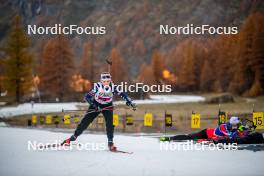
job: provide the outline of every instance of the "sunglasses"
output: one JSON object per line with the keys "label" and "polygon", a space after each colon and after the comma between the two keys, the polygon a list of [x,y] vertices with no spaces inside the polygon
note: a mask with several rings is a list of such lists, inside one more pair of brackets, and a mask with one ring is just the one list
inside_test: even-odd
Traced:
{"label": "sunglasses", "polygon": [[102,76],[101,79],[111,79],[111,76]]}

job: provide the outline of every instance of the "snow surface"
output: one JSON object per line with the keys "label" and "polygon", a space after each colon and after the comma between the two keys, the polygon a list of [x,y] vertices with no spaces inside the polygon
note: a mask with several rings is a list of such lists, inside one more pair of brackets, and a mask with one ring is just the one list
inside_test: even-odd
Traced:
{"label": "snow surface", "polygon": [[177,103],[194,102],[198,102],[205,101],[205,98],[201,96],[187,95],[150,95],[150,99],[142,100],[135,100],[135,103],[138,104],[151,104],[168,103]]}
{"label": "snow surface", "polygon": [[[27,103],[18,105],[19,106],[4,107],[0,109],[0,117],[4,118],[9,117],[26,114],[37,113],[62,112],[62,109],[67,110],[76,110],[78,105],[82,104],[80,103],[74,102],[72,103],[35,103],[33,107],[31,103]],[[150,95],[150,99],[142,100],[135,100],[134,102],[137,104],[149,104],[170,103],[178,103],[191,102],[195,102],[204,101],[205,99],[204,97],[198,96],[178,95]],[[117,101],[113,103],[116,105],[122,104],[125,104],[124,101]]]}
{"label": "snow surface", "polygon": [[29,114],[34,113],[38,113],[57,112],[62,112],[62,109],[67,110],[75,110],[79,109],[75,106],[79,104],[77,103],[35,103],[32,107],[32,104],[30,103],[26,103],[16,106],[4,107],[0,109],[0,117],[10,117],[18,115]]}
{"label": "snow surface", "polygon": [[[74,150],[48,150],[40,151],[28,150],[28,141],[47,142],[53,142],[59,139],[64,139],[72,134],[66,133],[58,133],[42,130],[1,127],[0,130],[0,175],[7,176],[34,176],[38,175],[42,176],[57,176],[61,175],[70,176],[85,176],[89,175],[94,176],[109,176],[113,175],[122,176],[171,176],[186,175],[190,176],[195,175],[230,175],[235,176],[252,175],[263,175],[264,171],[263,163],[264,159],[264,152],[240,151],[160,151],[158,139],[147,137],[134,137],[119,135],[115,135],[115,143],[119,149],[135,152],[131,155],[118,153],[114,153],[104,150],[91,151],[72,149]],[[83,144],[87,142],[106,143],[106,136],[97,134],[83,134],[77,140]]]}

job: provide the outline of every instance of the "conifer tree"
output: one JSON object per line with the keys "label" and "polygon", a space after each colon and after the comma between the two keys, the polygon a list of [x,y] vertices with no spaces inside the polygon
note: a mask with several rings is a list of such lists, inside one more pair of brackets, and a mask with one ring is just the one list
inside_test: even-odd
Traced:
{"label": "conifer tree", "polygon": [[74,73],[73,51],[72,50],[68,39],[62,35],[59,35],[54,38],[48,41],[44,48],[43,56],[41,66],[41,72],[40,79],[41,91],[46,93],[54,98],[59,98],[60,101],[63,101],[68,94],[72,91],[71,85],[72,77]]}
{"label": "conifer tree", "polygon": [[152,57],[152,69],[154,76],[154,78],[157,84],[159,84],[162,82],[163,76],[162,78],[162,73],[164,69],[164,65],[163,63],[164,61],[161,54],[158,50],[155,50]]}
{"label": "conifer tree", "polygon": [[110,53],[110,59],[112,63],[111,69],[111,73],[112,79],[114,83],[118,83],[123,81],[127,81],[128,79],[126,68],[123,58],[122,58],[120,53],[117,48],[113,48]]}
{"label": "conifer tree", "polygon": [[4,60],[5,74],[5,87],[8,91],[8,95],[15,96],[15,102],[21,102],[21,97],[29,92],[32,85],[32,73],[33,61],[31,53],[27,50],[31,47],[31,43],[29,38],[24,31],[22,25],[20,16],[15,16],[10,33],[7,40],[6,45],[3,49],[6,57]]}
{"label": "conifer tree", "polygon": [[81,63],[79,69],[80,67],[80,73],[84,79],[87,79],[93,82],[94,76],[94,65],[93,50],[92,43],[89,42],[84,44],[83,51],[81,58]]}

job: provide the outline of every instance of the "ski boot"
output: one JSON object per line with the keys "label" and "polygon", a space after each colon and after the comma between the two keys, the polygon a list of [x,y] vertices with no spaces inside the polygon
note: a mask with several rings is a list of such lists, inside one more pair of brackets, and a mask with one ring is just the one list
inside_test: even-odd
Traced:
{"label": "ski boot", "polygon": [[118,147],[114,146],[113,142],[108,142],[108,147],[111,152],[116,152],[117,150],[117,148]]}
{"label": "ski boot", "polygon": [[161,142],[170,141],[170,137],[161,137],[159,138]]}
{"label": "ski boot", "polygon": [[71,137],[65,140],[60,144],[63,146],[69,146],[71,141],[74,141],[78,138],[73,135]]}

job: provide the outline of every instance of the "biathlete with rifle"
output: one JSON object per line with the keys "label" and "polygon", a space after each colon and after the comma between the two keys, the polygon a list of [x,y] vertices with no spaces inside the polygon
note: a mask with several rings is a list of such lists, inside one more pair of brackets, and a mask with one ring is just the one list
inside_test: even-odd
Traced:
{"label": "biathlete with rifle", "polygon": [[135,103],[133,103],[131,98],[128,97],[125,93],[121,92],[119,92],[112,82],[110,73],[106,72],[102,72],[100,82],[95,83],[92,89],[85,95],[85,99],[90,105],[88,110],[81,122],[77,127],[73,135],[62,143],[62,145],[69,145],[71,141],[75,141],[79,135],[83,134],[82,133],[92,122],[100,113],[102,113],[105,119],[106,125],[106,130],[108,141],[108,146],[110,151],[115,151],[118,149],[114,146],[113,139],[114,130],[113,119],[113,95],[118,95],[123,98],[126,102],[126,106],[131,106],[135,111],[136,109]]}
{"label": "biathlete with rifle", "polygon": [[239,135],[243,135],[244,132],[239,131],[240,121],[238,117],[231,117],[229,121],[229,122],[222,124],[215,128],[209,128],[203,129],[203,130],[196,133],[194,133],[183,135],[178,135],[170,137],[162,137],[161,136],[160,141],[164,141],[183,140],[196,140],[211,139],[215,139],[225,137],[232,138],[232,139],[238,136]]}
{"label": "biathlete with rifle", "polygon": [[218,143],[227,143],[248,144],[260,144],[264,143],[264,133],[254,132],[254,131],[256,127],[253,122],[247,119],[242,120],[242,121],[237,117],[231,117],[229,121],[229,122],[221,124],[218,127],[214,128],[207,128],[203,130],[196,133],[194,133],[183,135],[178,135],[170,137],[160,137],[160,141],[172,141],[191,140],[195,140],[199,142],[200,141],[209,140],[217,144]]}

